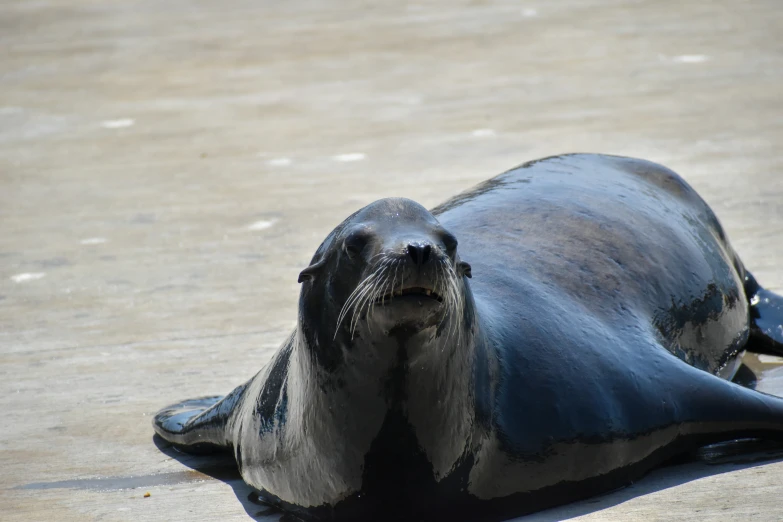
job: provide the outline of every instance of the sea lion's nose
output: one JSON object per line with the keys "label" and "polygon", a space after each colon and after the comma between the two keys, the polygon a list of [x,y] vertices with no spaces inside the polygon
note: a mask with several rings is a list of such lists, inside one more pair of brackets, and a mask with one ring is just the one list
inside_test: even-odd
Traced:
{"label": "sea lion's nose", "polygon": [[429,259],[432,247],[429,243],[420,243],[410,243],[407,247],[407,251],[410,256],[413,260],[417,266],[421,266],[425,264]]}

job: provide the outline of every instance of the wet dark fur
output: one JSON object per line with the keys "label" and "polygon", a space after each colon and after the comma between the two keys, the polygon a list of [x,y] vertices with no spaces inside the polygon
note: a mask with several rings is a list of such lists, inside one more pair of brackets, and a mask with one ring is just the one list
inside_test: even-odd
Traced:
{"label": "wet dark fur", "polygon": [[[328,236],[302,275],[298,328],[263,371],[226,397],[187,401],[162,410],[153,421],[157,434],[188,450],[232,448],[245,478],[271,502],[307,520],[502,520],[625,486],[671,458],[709,443],[743,437],[783,439],[783,400],[730,383],[741,350],[783,354],[783,299],[759,286],[735,254],[713,212],[681,178],[668,169],[646,161],[600,155],[568,155],[528,163],[492,179],[428,212],[413,202],[399,199],[381,200],[350,216]],[[458,277],[447,284],[459,290],[460,306],[416,305],[416,297],[373,309],[366,298],[347,322],[337,320],[351,295],[374,271],[400,266],[413,285],[447,292],[441,270],[452,270]],[[380,295],[396,288],[396,279],[377,273],[372,291]]]}

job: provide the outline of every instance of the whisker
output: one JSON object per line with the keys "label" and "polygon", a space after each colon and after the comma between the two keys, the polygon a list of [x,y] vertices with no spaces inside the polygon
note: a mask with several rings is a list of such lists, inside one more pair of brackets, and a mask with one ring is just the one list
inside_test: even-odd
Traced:
{"label": "whisker", "polygon": [[396,288],[395,283],[396,285],[397,272],[399,268],[402,263],[402,259],[398,259],[394,264],[394,274],[391,287],[389,294],[390,294],[390,302],[393,301],[395,288]]}
{"label": "whisker", "polygon": [[352,339],[354,335],[356,326],[361,316],[361,312],[363,308],[372,302],[368,299],[374,294],[379,283],[379,279],[383,274],[383,269],[387,263],[385,259],[376,267],[372,274],[365,279],[368,283],[364,290],[359,295],[355,302],[353,304],[353,312],[350,325],[351,337]]}
{"label": "whisker", "polygon": [[350,324],[351,338],[355,336],[355,330],[365,308],[367,308],[367,315],[370,315],[374,310],[374,303],[385,282],[388,277],[388,272],[387,267],[392,263],[393,259],[387,258],[378,263],[372,274],[365,279],[368,283],[352,304],[353,311]]}
{"label": "whisker", "polygon": [[342,308],[340,313],[338,316],[337,326],[339,327],[339,325],[342,321],[354,302],[364,290],[369,283],[369,276],[359,284],[346,301]]}
{"label": "whisker", "polygon": [[375,304],[378,298],[382,297],[384,295],[383,291],[385,288],[386,284],[390,277],[390,270],[385,270],[386,265],[391,265],[391,261],[384,263],[383,268],[379,267],[379,270],[384,269],[383,279],[379,279],[374,286],[373,291],[369,294],[368,305],[368,317],[374,314]]}
{"label": "whisker", "polygon": [[336,328],[335,339],[340,325],[351,308],[355,306],[356,303],[372,284],[375,277],[376,279],[378,272],[376,270],[362,281],[357,286],[346,301],[342,308],[338,318]]}
{"label": "whisker", "polygon": [[[387,252],[374,255],[371,260],[381,259],[375,263],[370,273],[360,282],[349,296],[338,314],[334,338],[336,338],[342,324],[350,317],[347,325],[352,340],[355,335],[356,329],[362,317],[373,318],[376,304],[386,305],[387,297],[389,302],[393,301],[397,289],[404,290],[405,260],[402,256],[391,255]],[[444,308],[441,324],[444,328],[445,339],[460,343],[462,334],[461,326],[463,321],[464,301],[460,286],[461,281],[450,259],[441,257],[433,264],[432,283],[434,292]],[[371,328],[370,320],[366,327]]]}

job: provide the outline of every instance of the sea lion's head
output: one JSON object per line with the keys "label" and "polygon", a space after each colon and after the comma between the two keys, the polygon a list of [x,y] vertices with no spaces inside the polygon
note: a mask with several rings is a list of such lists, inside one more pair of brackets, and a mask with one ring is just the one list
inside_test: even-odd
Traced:
{"label": "sea lion's head", "polygon": [[322,345],[329,340],[350,344],[356,337],[408,335],[435,326],[439,336],[458,329],[465,303],[464,278],[471,277],[470,265],[459,259],[457,238],[438,223],[433,215],[418,203],[404,198],[388,198],[374,202],[351,215],[324,240],[307,268],[300,273],[299,280],[303,285],[300,300],[300,320],[319,330],[318,344]]}

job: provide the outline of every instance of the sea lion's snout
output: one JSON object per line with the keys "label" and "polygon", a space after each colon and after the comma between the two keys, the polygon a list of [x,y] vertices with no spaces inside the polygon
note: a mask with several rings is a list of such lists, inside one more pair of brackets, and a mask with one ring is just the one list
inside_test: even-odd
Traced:
{"label": "sea lion's snout", "polygon": [[432,245],[427,242],[413,242],[408,244],[407,249],[408,254],[414,262],[416,266],[420,268],[423,265],[428,262],[432,249]]}
{"label": "sea lion's snout", "polygon": [[437,325],[461,311],[463,298],[462,277],[470,277],[470,266],[458,259],[457,250],[458,240],[438,222],[433,215],[417,203],[406,199],[393,198],[374,203],[357,213],[348,225],[343,227],[339,237],[340,253],[339,270],[346,275],[353,274],[353,284],[346,296],[337,319],[337,331],[345,327],[352,335],[360,322],[368,322],[383,331],[402,325],[411,328]]}

